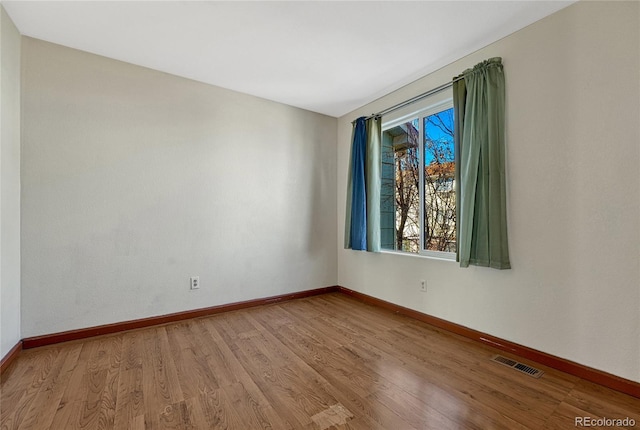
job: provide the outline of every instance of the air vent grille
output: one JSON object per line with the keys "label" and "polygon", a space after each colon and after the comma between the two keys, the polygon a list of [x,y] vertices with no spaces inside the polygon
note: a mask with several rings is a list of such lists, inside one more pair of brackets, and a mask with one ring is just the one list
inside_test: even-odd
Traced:
{"label": "air vent grille", "polygon": [[540,370],[524,364],[513,360],[503,356],[496,355],[492,358],[492,362],[493,361],[511,368],[526,374],[535,378],[538,378],[544,374],[544,372]]}

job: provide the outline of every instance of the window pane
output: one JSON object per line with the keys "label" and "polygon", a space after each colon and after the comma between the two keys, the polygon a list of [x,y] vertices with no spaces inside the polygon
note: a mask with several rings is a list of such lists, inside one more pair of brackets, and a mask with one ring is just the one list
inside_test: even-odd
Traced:
{"label": "window pane", "polygon": [[424,162],[425,167],[424,184],[424,242],[424,249],[435,251],[456,252],[456,200],[454,181],[455,168],[454,147],[454,120],[453,107],[428,116],[424,118]]}
{"label": "window pane", "polygon": [[381,201],[381,240],[383,248],[419,253],[420,243],[420,223],[419,160],[419,120],[415,119],[384,131],[382,139],[382,178]]}

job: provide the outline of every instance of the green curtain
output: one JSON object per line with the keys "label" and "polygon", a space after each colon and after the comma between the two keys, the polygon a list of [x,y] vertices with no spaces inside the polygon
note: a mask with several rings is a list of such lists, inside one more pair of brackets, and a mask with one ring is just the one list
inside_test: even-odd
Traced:
{"label": "green curtain", "polygon": [[491,58],[464,72],[453,85],[454,109],[456,113],[455,124],[456,164],[456,184],[458,188],[457,215],[458,237],[457,258],[462,268],[469,265],[486,266],[498,269],[510,269],[508,248],[506,208],[505,159],[505,134],[504,125],[505,93],[504,76],[501,58]]}
{"label": "green curtain", "polygon": [[347,194],[345,224],[344,246],[348,249],[361,250],[380,252],[380,201],[381,167],[381,122],[379,117],[373,117],[368,119],[361,117],[354,121],[353,125],[352,144],[347,186]]}
{"label": "green curtain", "polygon": [[367,251],[379,252],[381,248],[380,243],[380,202],[381,180],[381,126],[382,120],[378,117],[373,117],[366,120],[367,140],[366,165],[366,187],[367,191],[366,195],[367,203]]}

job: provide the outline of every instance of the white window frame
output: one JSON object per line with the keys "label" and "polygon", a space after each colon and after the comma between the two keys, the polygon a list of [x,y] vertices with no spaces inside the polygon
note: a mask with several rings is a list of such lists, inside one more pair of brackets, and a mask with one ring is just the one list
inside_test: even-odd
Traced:
{"label": "white window frame", "polygon": [[[424,148],[424,118],[434,114],[448,109],[453,108],[453,100],[452,96],[445,93],[440,93],[423,100],[421,103],[409,106],[404,108],[393,115],[386,115],[382,117],[382,132],[418,118],[419,122],[419,139],[420,145],[418,146],[419,168],[419,177],[420,187],[419,191],[420,207],[420,244],[418,253],[408,252],[400,250],[381,250],[384,252],[403,255],[420,256],[441,260],[456,261],[456,252],[435,251],[424,249],[424,235],[425,231],[424,220],[424,199],[425,195],[424,172],[424,158],[423,154]],[[458,227],[456,224],[456,237]],[[456,195],[456,199],[460,196]]]}

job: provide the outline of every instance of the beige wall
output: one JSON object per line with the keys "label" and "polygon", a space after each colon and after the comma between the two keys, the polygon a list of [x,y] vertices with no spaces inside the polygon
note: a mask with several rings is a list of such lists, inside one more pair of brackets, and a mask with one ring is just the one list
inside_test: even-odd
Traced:
{"label": "beige wall", "polygon": [[[37,40],[23,38],[23,163],[22,167],[23,337],[156,315],[328,286],[336,284],[336,119]],[[201,290],[189,292],[189,276],[200,276]]]}
{"label": "beige wall", "polygon": [[0,82],[0,242],[0,357],[4,357],[21,339],[20,330],[20,82],[20,54],[21,44],[20,35],[4,8],[0,5],[0,61],[1,65]]}
{"label": "beige wall", "polygon": [[[338,281],[340,285],[524,345],[640,382],[640,144],[640,11],[638,2],[579,2],[338,120]],[[474,267],[462,270],[456,263],[414,257],[356,252],[341,249],[351,120],[378,111],[437,86],[480,61],[495,56],[503,57],[507,89],[507,144],[508,214],[512,270],[504,271]],[[419,292],[420,279],[428,280],[428,293]]]}

